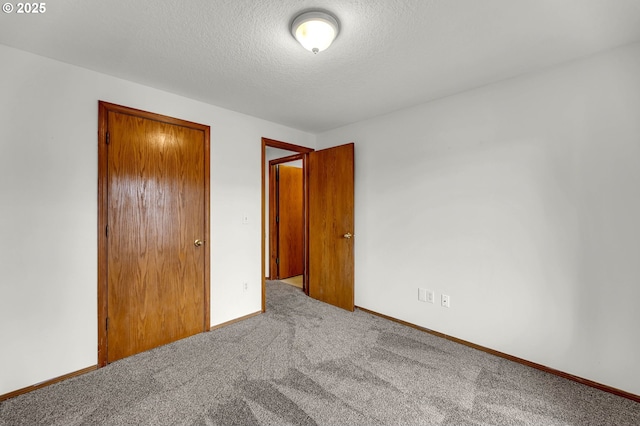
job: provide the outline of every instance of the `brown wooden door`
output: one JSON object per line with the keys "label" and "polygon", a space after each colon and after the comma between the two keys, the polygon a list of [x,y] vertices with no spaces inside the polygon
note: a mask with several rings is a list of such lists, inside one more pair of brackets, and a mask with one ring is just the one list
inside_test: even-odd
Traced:
{"label": "brown wooden door", "polygon": [[309,296],[353,312],[354,305],[354,143],[309,153],[307,164],[309,242],[308,264],[309,262],[308,279]]}
{"label": "brown wooden door", "polygon": [[108,185],[107,242],[107,363],[207,330],[208,294],[205,288],[205,246],[196,246],[195,240],[205,240],[207,231],[205,169],[208,135],[202,130],[109,110],[107,122],[108,139],[107,154]]}
{"label": "brown wooden door", "polygon": [[302,275],[304,270],[303,233],[304,227],[303,204],[303,169],[297,167],[278,165],[278,189],[277,193],[278,201],[278,278],[282,279]]}

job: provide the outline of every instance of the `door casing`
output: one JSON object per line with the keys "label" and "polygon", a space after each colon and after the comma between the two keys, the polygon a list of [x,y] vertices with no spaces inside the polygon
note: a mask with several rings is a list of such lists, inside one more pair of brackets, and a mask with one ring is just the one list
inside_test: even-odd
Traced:
{"label": "door casing", "polygon": [[[266,263],[265,259],[266,247],[266,210],[265,189],[266,179],[265,181],[266,167],[266,148],[271,147],[296,152],[302,155],[303,165],[303,170],[306,166],[306,154],[315,150],[301,146],[263,137],[262,140],[261,182],[262,180],[261,191],[261,225],[262,229],[261,248],[261,270],[262,292],[262,312],[266,311],[266,284],[265,280],[266,274]],[[308,268],[307,244],[308,226],[305,221],[304,233],[305,235],[304,252],[305,263],[303,276],[304,288],[305,293],[308,294],[308,288],[306,285],[308,278],[307,272]],[[303,172],[303,186],[304,208],[306,212],[307,197],[306,180]]]}

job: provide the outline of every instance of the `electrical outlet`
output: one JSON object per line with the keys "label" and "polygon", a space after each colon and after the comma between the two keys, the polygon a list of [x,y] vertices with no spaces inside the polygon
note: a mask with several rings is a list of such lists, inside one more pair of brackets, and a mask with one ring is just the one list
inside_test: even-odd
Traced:
{"label": "electrical outlet", "polygon": [[242,224],[245,225],[249,223],[249,217],[247,213],[244,213],[242,216]]}
{"label": "electrical outlet", "polygon": [[448,295],[442,294],[441,299],[441,306],[443,307],[450,308],[450,296]]}
{"label": "electrical outlet", "polygon": [[243,282],[243,290],[246,291],[248,290],[248,282]]}
{"label": "electrical outlet", "polygon": [[427,290],[423,288],[418,288],[418,300],[424,302],[428,301],[427,300]]}
{"label": "electrical outlet", "polygon": [[433,291],[428,289],[426,291],[426,301],[433,304],[434,302],[435,296]]}

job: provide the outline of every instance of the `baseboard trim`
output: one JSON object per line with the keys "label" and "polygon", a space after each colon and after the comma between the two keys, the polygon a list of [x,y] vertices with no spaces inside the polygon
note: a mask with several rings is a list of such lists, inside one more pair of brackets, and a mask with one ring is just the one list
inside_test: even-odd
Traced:
{"label": "baseboard trim", "polygon": [[[98,365],[94,365],[89,367],[73,372],[48,380],[20,389],[1,395],[0,396],[0,401],[3,401],[53,384],[58,382],[78,376],[98,369]],[[262,311],[258,311],[230,321],[210,327],[210,331],[221,328],[246,319],[262,314]]]}
{"label": "baseboard trim", "polygon": [[572,381],[635,401],[640,403],[640,395],[638,395],[609,386],[587,379],[583,378],[558,370],[530,361],[489,348],[470,342],[433,330],[423,327],[361,307],[356,306],[356,309],[418,330],[485,352],[512,361],[558,376]]}
{"label": "baseboard trim", "polygon": [[263,313],[263,311],[261,310],[238,318],[210,327],[211,331],[230,325],[250,318],[259,315]]}
{"label": "baseboard trim", "polygon": [[38,383],[34,385],[13,391],[6,394],[0,395],[0,401],[2,401],[27,393],[53,384],[58,382],[78,376],[93,371],[97,370],[98,366],[94,365],[89,367],[73,372],[48,380]]}
{"label": "baseboard trim", "polygon": [[[475,349],[558,376],[588,386],[635,401],[640,403],[640,396],[632,393],[564,372],[530,361],[489,348],[433,330],[364,308],[357,306],[355,308],[364,312],[401,324]],[[17,390],[1,395],[0,396],[0,401],[4,401],[11,398],[51,385],[55,383],[97,370],[98,366],[95,365],[79,370]],[[263,313],[258,311],[220,324],[210,327],[211,331],[245,320]]]}

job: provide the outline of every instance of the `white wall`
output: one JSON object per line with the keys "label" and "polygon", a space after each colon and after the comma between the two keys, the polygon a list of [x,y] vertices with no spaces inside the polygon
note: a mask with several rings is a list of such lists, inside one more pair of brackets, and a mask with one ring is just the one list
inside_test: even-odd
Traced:
{"label": "white wall", "polygon": [[[547,71],[517,78],[318,135],[318,149],[355,140],[356,168],[356,305],[636,394],[640,394],[640,307],[640,73],[640,43]],[[451,309],[417,301],[418,287],[425,287],[451,296]]]}
{"label": "white wall", "polygon": [[[96,364],[97,354],[97,104],[102,100],[205,124],[211,126],[211,319],[213,325],[261,310],[260,216],[261,212],[261,136],[312,147],[316,136],[227,110],[23,52],[0,45],[0,255],[0,395]],[[244,212],[249,214],[249,225],[241,225]],[[242,290],[242,281],[250,283],[248,292]]]}

